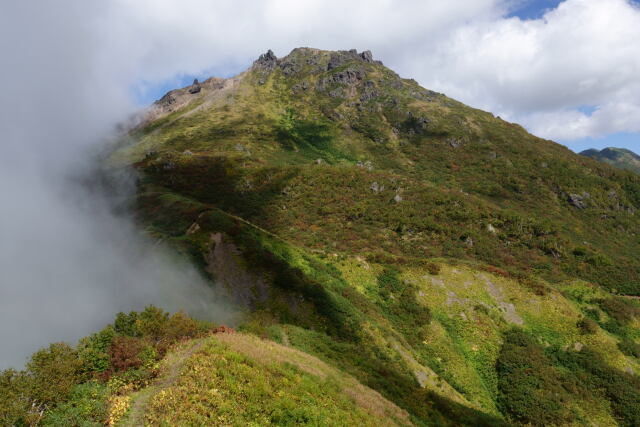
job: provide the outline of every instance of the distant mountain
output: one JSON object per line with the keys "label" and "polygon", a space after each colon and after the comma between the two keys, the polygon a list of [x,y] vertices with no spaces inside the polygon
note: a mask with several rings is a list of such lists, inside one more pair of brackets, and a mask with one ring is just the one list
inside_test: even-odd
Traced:
{"label": "distant mountain", "polygon": [[618,168],[632,171],[640,174],[640,156],[630,150],[619,148],[614,148],[610,147],[602,150],[592,149],[582,151],[580,154],[584,156],[592,158],[599,161],[607,163]]}

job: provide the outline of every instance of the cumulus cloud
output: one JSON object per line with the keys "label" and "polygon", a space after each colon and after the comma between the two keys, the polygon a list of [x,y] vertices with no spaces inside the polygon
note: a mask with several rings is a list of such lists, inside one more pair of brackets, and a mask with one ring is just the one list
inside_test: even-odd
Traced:
{"label": "cumulus cloud", "polygon": [[[537,20],[523,20],[512,18],[463,25],[447,36],[439,46],[433,60],[415,65],[415,71],[425,84],[437,87],[467,102],[499,113],[504,117],[524,123],[535,133],[553,139],[568,140],[590,136],[595,137],[622,131],[637,132],[640,128],[640,45],[634,42],[640,38],[640,11],[637,6],[624,0],[567,0]],[[596,112],[590,115],[579,112],[582,106],[596,107]]]}
{"label": "cumulus cloud", "polygon": [[[147,1],[127,2],[120,0],[112,4],[109,22],[118,22],[115,43],[126,44],[127,55],[137,55],[136,69],[139,79],[158,80],[177,72],[192,73],[210,69],[211,73],[226,74],[239,71],[259,53],[271,47],[282,56],[298,45],[330,49],[371,49],[377,57],[406,77],[413,77],[425,86],[522,123],[535,133],[548,138],[568,140],[589,136],[596,137],[618,132],[637,132],[640,85],[640,45],[634,41],[640,39],[640,9],[631,0],[566,0],[537,20],[525,20],[508,16],[509,11],[523,3],[519,0],[435,1],[410,0],[398,1],[383,0],[350,2],[309,0],[305,1],[279,0],[237,2],[228,0]],[[599,113],[591,115],[580,113],[582,106],[595,107]]]}

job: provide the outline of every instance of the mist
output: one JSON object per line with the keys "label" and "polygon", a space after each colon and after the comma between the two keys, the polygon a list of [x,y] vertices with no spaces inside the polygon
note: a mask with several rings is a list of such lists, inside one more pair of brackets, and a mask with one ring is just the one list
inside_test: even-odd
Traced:
{"label": "mist", "polygon": [[197,317],[226,323],[234,314],[233,310],[217,296],[213,288],[188,261],[144,235],[128,212],[115,213],[121,202],[133,195],[135,176],[131,171],[120,171],[111,177],[117,184],[114,191],[102,191],[103,187],[85,185],[100,168],[99,155],[116,136],[116,125],[129,119],[139,108],[131,100],[129,89],[143,71],[144,51],[126,51],[127,36],[114,34],[120,21],[105,19],[114,9],[94,2],[65,1],[61,2],[4,2],[0,9],[0,50],[3,60],[0,70],[0,321],[0,369],[22,366],[31,353],[51,342],[64,341],[72,343],[110,323],[118,311],[139,310],[152,303],[171,311],[183,310]]}

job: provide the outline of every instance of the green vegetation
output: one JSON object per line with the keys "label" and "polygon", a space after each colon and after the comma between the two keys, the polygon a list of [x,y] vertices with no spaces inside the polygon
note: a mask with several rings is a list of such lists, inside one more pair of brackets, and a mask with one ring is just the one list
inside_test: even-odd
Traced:
{"label": "green vegetation", "polygon": [[[151,235],[164,239],[187,254],[249,312],[241,329],[312,354],[376,390],[409,413],[415,425],[588,424],[612,425],[634,417],[618,411],[613,394],[587,392],[558,354],[593,354],[622,381],[630,381],[624,372],[640,372],[636,303],[627,297],[640,294],[640,244],[637,238],[640,177],[574,154],[558,144],[531,136],[522,128],[428,90],[382,66],[350,52],[331,52],[302,48],[271,65],[258,62],[226,89],[205,90],[185,104],[184,111],[157,116],[134,132],[135,143],[113,154],[112,163],[135,166],[142,177],[137,202],[139,217]],[[544,403],[533,409],[535,397]]]}
{"label": "green vegetation", "polygon": [[23,371],[6,370],[0,373],[0,424],[9,426],[16,425],[86,426],[103,425],[113,418],[114,403],[122,392],[145,387],[157,374],[157,363],[176,342],[200,336],[211,329],[211,325],[196,321],[179,312],[171,316],[158,308],[149,305],[143,312],[120,313],[113,324],[99,332],[81,340],[76,349],[64,343],[56,343],[33,354]]}
{"label": "green vegetation", "polygon": [[[141,176],[135,202],[138,221],[153,238],[162,239],[186,255],[246,313],[239,334],[200,338],[204,327],[190,319],[150,308],[141,313],[119,314],[113,325],[81,341],[77,349],[60,347],[37,360],[44,367],[52,357],[68,358],[69,371],[55,389],[38,390],[35,372],[4,372],[0,382],[6,420],[29,420],[49,398],[42,420],[119,420],[126,425],[150,424],[298,424],[330,425],[379,423],[450,426],[551,425],[637,425],[640,324],[640,243],[639,239],[640,176],[577,155],[555,143],[531,136],[522,128],[428,90],[353,52],[329,52],[299,48],[275,64],[256,63],[249,71],[214,88],[203,83],[201,92],[192,96],[184,89],[172,92],[182,107],[170,112],[157,103],[149,119],[130,133],[131,144],[117,148],[109,160],[115,166],[134,166]],[[385,413],[372,412],[373,407],[385,407]],[[64,375],[46,368],[46,375]]]}
{"label": "green vegetation", "polygon": [[625,169],[636,173],[640,173],[640,156],[629,150],[617,148],[606,148],[602,150],[591,149],[583,151],[580,154],[611,165],[621,169]]}
{"label": "green vegetation", "polygon": [[[234,335],[207,340],[185,363],[181,373],[175,384],[161,390],[150,399],[144,421],[153,425],[291,425],[360,425],[364,426],[385,425],[409,425],[410,421],[406,413],[385,400],[379,395],[308,355],[243,335]],[[191,401],[191,405],[184,405],[184,401]]]}

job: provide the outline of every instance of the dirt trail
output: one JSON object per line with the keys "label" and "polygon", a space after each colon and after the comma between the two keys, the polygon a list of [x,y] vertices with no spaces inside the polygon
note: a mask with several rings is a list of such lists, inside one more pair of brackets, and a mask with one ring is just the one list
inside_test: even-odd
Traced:
{"label": "dirt trail", "polygon": [[126,416],[116,425],[125,427],[144,426],[144,417],[147,405],[151,397],[160,391],[174,384],[180,374],[186,360],[204,345],[206,338],[202,338],[194,341],[187,347],[171,355],[166,361],[165,372],[158,377],[153,383],[139,392],[135,395],[131,406]]}

